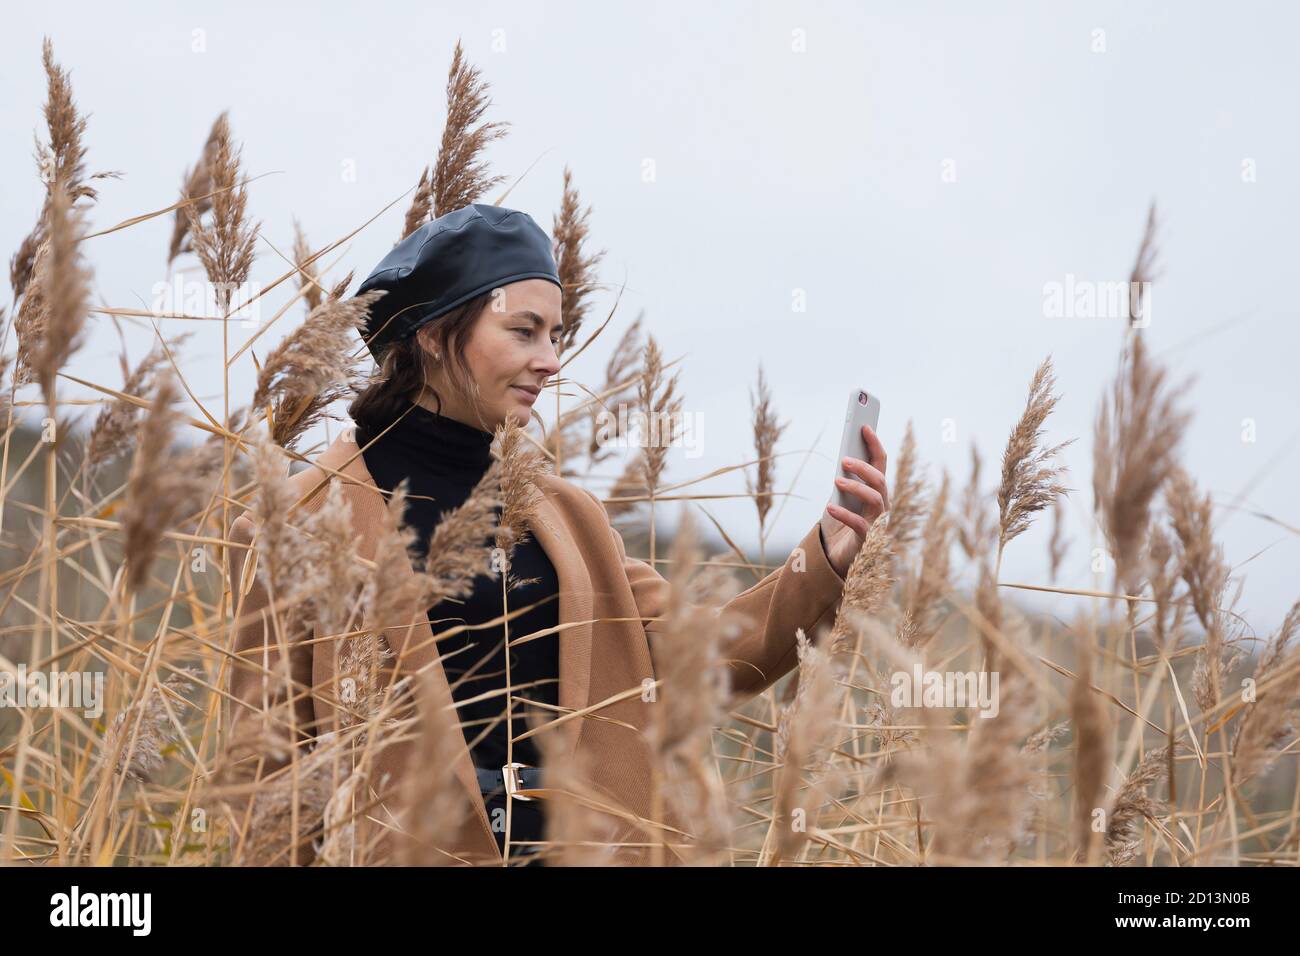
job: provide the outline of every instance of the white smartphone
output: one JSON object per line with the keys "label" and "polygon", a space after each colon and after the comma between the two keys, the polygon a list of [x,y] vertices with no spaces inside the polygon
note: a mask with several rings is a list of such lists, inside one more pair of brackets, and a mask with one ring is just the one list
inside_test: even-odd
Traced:
{"label": "white smartphone", "polygon": [[[845,477],[865,483],[859,476],[846,472],[841,461],[846,457],[856,458],[873,464],[862,431],[862,426],[867,425],[875,432],[879,422],[880,404],[878,398],[864,389],[856,388],[849,392],[839,452],[834,464],[834,478]],[[863,513],[863,503],[860,499],[838,488],[833,481],[834,503],[847,510],[859,514]]]}

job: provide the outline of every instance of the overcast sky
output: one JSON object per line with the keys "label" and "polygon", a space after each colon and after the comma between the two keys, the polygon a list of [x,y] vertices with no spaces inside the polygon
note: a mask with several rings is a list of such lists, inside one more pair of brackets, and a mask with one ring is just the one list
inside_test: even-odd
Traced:
{"label": "overcast sky", "polygon": [[[750,456],[749,394],[761,361],[787,429],[781,450],[812,450],[773,536],[787,547],[815,522],[829,494],[845,392],[862,385],[882,399],[881,437],[893,453],[909,418],[933,477],[945,466],[964,484],[971,441],[983,452],[990,482],[1038,361],[1054,356],[1062,398],[1048,440],[1081,439],[1068,449],[1072,546],[1061,585],[1098,587],[1091,564],[1090,436],[1101,391],[1114,372],[1124,319],[1045,316],[1045,284],[1127,280],[1150,201],[1159,204],[1161,260],[1146,340],[1178,378],[1195,377],[1184,461],[1214,497],[1227,557],[1247,577],[1241,607],[1261,634],[1273,629],[1300,592],[1300,536],[1251,512],[1300,528],[1295,238],[1300,138],[1295,118],[1297,10],[1285,4],[461,3],[220,3],[207,12],[170,3],[22,5],[8,11],[0,42],[3,246],[7,258],[33,225],[43,193],[32,162],[32,131],[43,133],[41,39],[48,34],[89,119],[87,170],[124,170],[124,180],[103,182],[92,229],[172,204],[218,113],[227,109],[250,176],[250,209],[263,226],[253,278],[265,283],[283,273],[295,215],[316,245],[341,238],[413,186],[436,152],[444,117],[446,75],[457,37],[491,86],[490,118],[513,124],[488,153],[495,172],[524,177],[505,204],[528,212],[550,233],[566,163],[590,206],[594,247],[607,249],[601,279],[626,288],[609,343],[640,313],[668,355],[681,358],[685,407],[702,425],[702,455],[672,452],[669,479],[684,479]],[[166,271],[170,216],[89,242],[99,299],[116,306],[146,309]],[[346,246],[330,277],[365,276],[399,236],[405,197]],[[188,343],[183,366],[197,392],[220,407],[221,332],[206,322]],[[1046,522],[1008,547],[1001,580],[1046,583]],[[69,371],[117,387],[116,332],[99,316],[96,330]],[[741,542],[757,543],[752,505],[740,499],[708,505]],[[252,392],[248,357],[231,376],[238,404]],[[596,386],[606,349],[570,368]],[[133,361],[149,349],[151,330],[134,326],[127,335]],[[782,457],[777,482],[785,488],[805,456]],[[1045,605],[1066,618],[1083,599],[1057,598]],[[738,477],[702,486],[713,493],[744,490]],[[183,256],[175,268],[197,280],[197,260]],[[234,343],[253,332],[234,325]]]}

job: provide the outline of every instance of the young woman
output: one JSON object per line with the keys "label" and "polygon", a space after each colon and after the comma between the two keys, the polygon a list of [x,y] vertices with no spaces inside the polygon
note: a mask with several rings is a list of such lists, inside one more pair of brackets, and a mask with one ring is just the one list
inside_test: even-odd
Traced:
{"label": "young woman", "polygon": [[[651,640],[668,595],[668,582],[648,563],[629,557],[599,498],[566,480],[547,473],[537,483],[542,495],[527,537],[510,555],[510,574],[527,582],[509,593],[509,608],[537,605],[509,622],[510,637],[546,630],[547,636],[509,648],[510,693],[505,692],[505,626],[476,627],[503,615],[500,579],[481,574],[468,598],[415,611],[408,621],[365,621],[365,630],[383,633],[393,654],[393,678],[420,673],[454,698],[466,741],[452,767],[470,807],[453,845],[439,848],[455,863],[514,863],[516,854],[545,839],[543,802],[513,791],[546,788],[540,753],[522,718],[523,701],[535,702],[549,719],[577,713],[551,730],[589,767],[593,783],[614,806],[650,820],[654,812],[649,754],[643,734],[653,703],[638,692],[656,673]],[[403,479],[409,483],[406,522],[417,530],[417,558],[424,555],[442,513],[463,503],[490,463],[493,432],[508,417],[525,426],[542,390],[558,371],[563,293],[546,234],[523,212],[474,203],[425,224],[396,246],[358,290],[384,292],[371,309],[364,336],[383,373],[350,406],[356,435],[341,437],[306,470],[290,478],[307,512],[320,505],[328,484],[341,481],[363,558],[373,553],[387,496]],[[846,458],[843,469],[865,479],[845,486],[864,502],[863,515],[830,506],[781,567],[727,603],[749,624],[727,650],[734,704],[759,693],[796,665],[796,629],[808,632],[834,616],[849,566],[873,521],[888,507],[885,453],[874,433],[864,429],[874,464]],[[255,712],[286,700],[267,685],[266,673],[284,669],[273,630],[258,618],[267,596],[241,577],[245,549],[235,549],[231,588],[240,611],[235,655],[263,666],[233,671],[231,695]],[[303,740],[330,727],[336,662],[331,640],[290,644],[288,668],[301,692],[288,696]],[[386,745],[368,779],[370,809],[358,827],[378,826],[376,859],[387,859],[406,834],[400,784],[412,771],[409,739]],[[653,835],[616,816],[620,830],[615,862],[640,865],[651,863]],[[242,545],[252,541],[254,528],[248,515],[237,520],[231,537]],[[441,641],[436,635],[460,624],[468,627]],[[508,845],[503,827],[507,801],[511,802]],[[663,823],[678,827],[670,812],[661,809]],[[284,765],[267,759],[264,774]],[[312,855],[299,842],[298,861]]]}

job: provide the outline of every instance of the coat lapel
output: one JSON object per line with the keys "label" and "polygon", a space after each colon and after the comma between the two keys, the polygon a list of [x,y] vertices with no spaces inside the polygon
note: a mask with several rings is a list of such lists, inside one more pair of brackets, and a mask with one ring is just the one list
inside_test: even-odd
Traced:
{"label": "coat lapel", "polygon": [[[558,623],[572,625],[559,633],[559,702],[561,707],[574,712],[588,706],[591,680],[593,594],[590,576],[582,555],[556,502],[558,481],[547,475],[541,483],[542,494],[535,518],[528,526],[556,570],[559,587]],[[575,718],[562,726],[570,753],[575,751],[584,720]]]}
{"label": "coat lapel", "polygon": [[[559,587],[558,623],[572,625],[559,632],[559,704],[568,711],[588,707],[591,678],[593,590],[589,573],[558,502],[559,480],[547,474],[539,484],[542,495],[529,528],[556,571]],[[376,550],[382,526],[379,520],[388,500],[368,472],[355,441],[345,433],[316,459],[321,467],[345,474],[344,493],[352,507],[360,555],[371,560]],[[383,627],[401,678],[426,668],[449,700],[450,691],[426,615],[420,613],[411,627],[391,627],[379,622],[367,622],[368,626]],[[468,746],[460,748],[454,769],[485,826],[491,831]],[[584,721],[576,718],[561,726],[569,753],[575,751]],[[408,565],[398,573],[414,578],[415,570]]]}

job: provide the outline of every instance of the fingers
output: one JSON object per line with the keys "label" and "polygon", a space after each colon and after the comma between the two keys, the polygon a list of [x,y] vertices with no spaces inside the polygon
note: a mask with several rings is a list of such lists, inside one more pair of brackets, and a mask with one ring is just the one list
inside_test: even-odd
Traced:
{"label": "fingers", "polygon": [[836,486],[844,492],[860,499],[867,505],[867,510],[873,517],[877,517],[884,511],[885,501],[884,496],[874,488],[849,478],[837,477],[835,481]]}
{"label": "fingers", "polygon": [[[842,467],[845,471],[858,476],[866,482],[868,487],[875,490],[880,497],[882,510],[888,510],[888,491],[886,479],[881,471],[860,459],[846,458],[842,460]],[[859,482],[853,482],[852,484],[861,486]]]}
{"label": "fingers", "polygon": [[887,469],[887,455],[883,446],[875,432],[868,425],[862,425],[862,433],[866,441],[872,465],[878,469],[883,475]]}
{"label": "fingers", "polygon": [[827,511],[837,520],[851,528],[856,534],[865,539],[869,529],[868,523],[864,517],[849,511],[837,505],[830,504]]}

